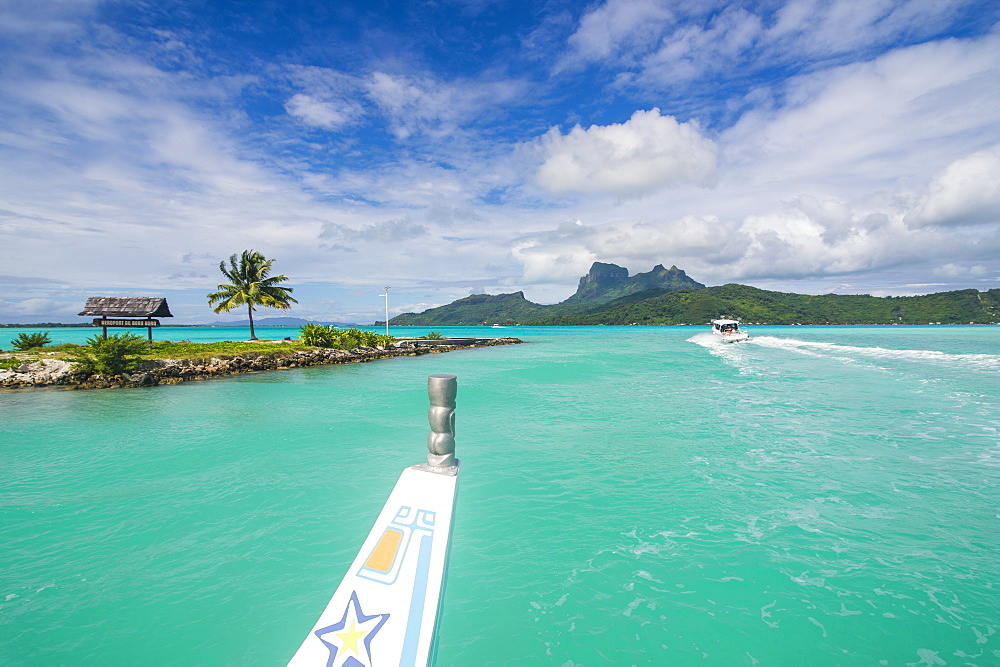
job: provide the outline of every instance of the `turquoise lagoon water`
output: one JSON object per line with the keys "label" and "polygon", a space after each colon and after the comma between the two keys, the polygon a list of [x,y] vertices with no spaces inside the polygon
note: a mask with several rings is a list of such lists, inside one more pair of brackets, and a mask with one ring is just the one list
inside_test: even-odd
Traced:
{"label": "turquoise lagoon water", "polygon": [[[459,377],[457,442],[462,471],[438,651],[438,665],[995,665],[1000,663],[1000,327],[752,327],[750,342],[724,347],[696,327],[485,329],[457,332],[522,337],[523,345],[241,376],[139,390],[6,392],[0,403],[0,665],[273,665],[289,660],[341,579],[403,467],[421,460],[426,447],[426,376],[452,372]],[[228,330],[183,330],[191,340]]]}

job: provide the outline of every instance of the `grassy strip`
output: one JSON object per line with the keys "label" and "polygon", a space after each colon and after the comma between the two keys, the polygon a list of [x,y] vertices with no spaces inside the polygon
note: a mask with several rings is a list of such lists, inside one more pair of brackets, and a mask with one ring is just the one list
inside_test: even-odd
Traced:
{"label": "grassy strip", "polygon": [[64,359],[68,360],[66,353],[70,350],[81,346],[73,344],[62,344],[53,346],[48,345],[41,347],[32,348],[28,350],[6,350],[0,351],[0,362],[8,364],[12,363],[12,360],[16,360],[20,363],[27,361],[36,361],[42,358],[55,359]]}
{"label": "grassy strip", "polygon": [[241,342],[235,341],[203,343],[161,341],[152,343],[148,352],[141,355],[142,359],[204,359],[224,355],[236,355],[252,352],[274,353],[279,352],[289,352],[312,349],[313,348],[298,341],[257,342]]}
{"label": "grassy strip", "polygon": [[[151,343],[147,351],[137,356],[141,359],[208,359],[213,357],[229,355],[233,356],[253,352],[269,353],[301,351],[314,348],[297,341],[255,342],[231,341],[204,343],[161,341]],[[36,361],[42,358],[71,360],[68,351],[85,347],[74,343],[34,348],[26,351],[6,352],[0,363],[4,366],[13,368],[26,361]]]}

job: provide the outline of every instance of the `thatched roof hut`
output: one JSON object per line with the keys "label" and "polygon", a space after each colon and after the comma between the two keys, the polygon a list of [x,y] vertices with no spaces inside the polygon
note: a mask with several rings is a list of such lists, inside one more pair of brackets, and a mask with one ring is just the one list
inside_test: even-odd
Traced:
{"label": "thatched roof hut", "polygon": [[172,317],[165,298],[145,297],[88,297],[84,310],[78,315],[83,316],[122,317]]}

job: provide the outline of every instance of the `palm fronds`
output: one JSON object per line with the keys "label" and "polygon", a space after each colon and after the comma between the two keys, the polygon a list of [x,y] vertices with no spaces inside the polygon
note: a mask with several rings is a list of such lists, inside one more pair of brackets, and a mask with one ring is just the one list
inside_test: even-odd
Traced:
{"label": "palm fronds", "polygon": [[229,267],[224,260],[219,266],[220,271],[230,282],[217,285],[218,291],[207,295],[209,304],[214,306],[214,313],[228,312],[234,308],[246,306],[248,310],[251,340],[256,340],[253,322],[253,313],[256,306],[271,307],[283,310],[298,302],[291,296],[292,289],[277,285],[289,279],[283,275],[269,276],[274,259],[267,259],[258,252],[251,250],[244,250],[241,255],[233,254],[229,259]]}

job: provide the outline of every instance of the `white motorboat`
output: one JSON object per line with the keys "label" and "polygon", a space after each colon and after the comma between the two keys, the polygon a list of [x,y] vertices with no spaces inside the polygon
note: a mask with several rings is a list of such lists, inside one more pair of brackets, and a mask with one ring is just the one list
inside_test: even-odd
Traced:
{"label": "white motorboat", "polygon": [[724,343],[731,343],[743,341],[750,339],[749,334],[739,328],[740,324],[738,321],[725,319],[712,320],[713,329],[713,333],[721,338]]}

